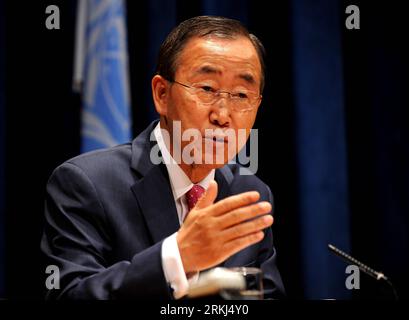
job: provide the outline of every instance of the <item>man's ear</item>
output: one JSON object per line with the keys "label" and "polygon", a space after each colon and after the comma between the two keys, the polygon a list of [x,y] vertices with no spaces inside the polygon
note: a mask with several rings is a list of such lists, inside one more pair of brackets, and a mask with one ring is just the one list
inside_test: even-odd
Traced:
{"label": "man's ear", "polygon": [[166,117],[167,113],[168,99],[169,90],[168,81],[163,78],[163,77],[159,75],[155,75],[152,79],[151,83],[152,89],[152,94],[156,110],[159,114],[159,115],[164,116]]}

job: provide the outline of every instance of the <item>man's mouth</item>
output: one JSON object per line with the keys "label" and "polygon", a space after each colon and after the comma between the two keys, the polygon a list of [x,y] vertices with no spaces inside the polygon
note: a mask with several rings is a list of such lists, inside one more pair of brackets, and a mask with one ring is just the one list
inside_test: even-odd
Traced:
{"label": "man's mouth", "polygon": [[221,143],[227,143],[228,141],[228,137],[226,136],[215,136],[211,137],[205,137],[205,139],[210,140],[214,142]]}

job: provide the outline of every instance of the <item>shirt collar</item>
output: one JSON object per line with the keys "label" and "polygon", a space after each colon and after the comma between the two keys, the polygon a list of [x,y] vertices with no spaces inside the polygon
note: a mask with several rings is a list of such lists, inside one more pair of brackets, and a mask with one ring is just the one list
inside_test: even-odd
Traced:
{"label": "shirt collar", "polygon": [[[154,134],[156,139],[168,172],[175,201],[181,197],[192,188],[194,184],[193,184],[185,173],[170,154],[169,149],[170,143],[168,134],[163,136],[159,121],[154,130]],[[198,183],[201,186],[206,190],[207,190],[211,180],[214,180],[215,174],[214,168],[205,178]]]}

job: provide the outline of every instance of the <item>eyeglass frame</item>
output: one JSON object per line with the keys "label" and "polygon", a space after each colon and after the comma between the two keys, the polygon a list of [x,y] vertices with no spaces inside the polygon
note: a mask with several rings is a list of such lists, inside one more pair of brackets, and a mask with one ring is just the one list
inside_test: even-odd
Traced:
{"label": "eyeglass frame", "polygon": [[[215,103],[221,99],[221,93],[227,93],[229,97],[229,101],[236,101],[233,97],[234,94],[240,94],[238,93],[232,93],[227,91],[221,90],[216,90],[212,93],[215,99],[211,102],[206,102],[200,101],[200,98],[198,98],[200,102],[206,105],[211,105]],[[202,88],[187,85],[182,83],[175,80],[171,80],[165,79],[169,82],[178,84],[186,88],[195,90],[196,91],[201,89]],[[257,105],[255,102],[254,104],[250,103],[249,105],[250,107],[246,109],[236,109],[234,106],[238,106],[237,105],[233,103],[233,108],[237,111],[240,112],[251,111],[255,109]],[[258,100],[260,103],[262,99],[262,95],[258,95],[257,97],[254,97],[254,101]],[[197,94],[194,93],[194,94],[197,98]],[[248,97],[249,101],[253,101],[249,98]]]}

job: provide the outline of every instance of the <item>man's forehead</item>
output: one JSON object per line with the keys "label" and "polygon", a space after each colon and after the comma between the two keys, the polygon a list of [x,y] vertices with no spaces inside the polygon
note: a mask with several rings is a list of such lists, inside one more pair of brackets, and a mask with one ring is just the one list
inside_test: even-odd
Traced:
{"label": "man's forehead", "polygon": [[233,38],[229,38],[212,36],[207,36],[205,37],[194,37],[189,40],[184,47],[181,54],[191,55],[194,51],[197,54],[231,55],[243,59],[250,59],[256,56],[258,58],[256,50],[253,44],[249,38],[242,36],[237,37]]}
{"label": "man's forehead", "polygon": [[261,66],[258,55],[251,41],[245,37],[241,37],[233,39],[227,38],[200,38],[196,37],[189,41],[181,53],[179,63],[183,70],[188,67],[189,71],[197,75],[206,74],[210,74],[221,75],[227,72],[234,72],[236,76],[249,82],[253,82],[255,77],[261,70]]}

